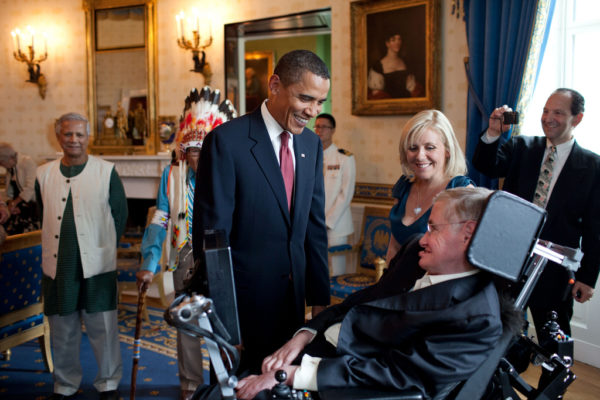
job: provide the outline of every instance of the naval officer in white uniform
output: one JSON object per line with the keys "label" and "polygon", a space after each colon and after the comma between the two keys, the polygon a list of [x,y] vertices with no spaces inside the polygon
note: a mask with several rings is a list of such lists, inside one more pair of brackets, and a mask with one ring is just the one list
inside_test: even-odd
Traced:
{"label": "naval officer in white uniform", "polygon": [[[348,243],[350,236],[354,231],[350,204],[354,193],[356,172],[355,159],[351,152],[339,148],[333,143],[332,138],[335,132],[336,124],[333,116],[325,112],[316,117],[315,131],[321,139],[323,147],[324,171],[324,179],[326,196],[325,205],[325,212],[328,237],[328,246],[330,247]],[[330,275],[335,276],[354,271],[351,265],[346,265],[346,255],[330,255],[329,259]]]}

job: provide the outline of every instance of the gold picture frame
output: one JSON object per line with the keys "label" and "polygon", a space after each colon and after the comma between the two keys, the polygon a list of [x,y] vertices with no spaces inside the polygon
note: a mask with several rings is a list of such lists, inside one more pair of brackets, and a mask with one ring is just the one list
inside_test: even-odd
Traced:
{"label": "gold picture frame", "polygon": [[[85,17],[86,32],[87,88],[87,115],[92,129],[89,148],[91,154],[108,155],[152,155],[158,152],[160,144],[157,131],[157,50],[156,31],[157,27],[156,0],[83,0],[82,4]],[[105,129],[104,119],[112,119],[112,128]],[[111,117],[103,118],[107,115],[106,106],[110,107]],[[130,107],[142,103],[142,110]]]}
{"label": "gold picture frame", "polygon": [[352,78],[352,115],[379,115],[412,114],[425,109],[439,108],[440,31],[439,22],[439,0],[381,0],[351,2]]}
{"label": "gold picture frame", "polygon": [[392,194],[394,185],[390,184],[360,182],[356,182],[355,186],[355,190],[352,201],[364,203],[376,204],[393,205],[395,204],[395,199]]}

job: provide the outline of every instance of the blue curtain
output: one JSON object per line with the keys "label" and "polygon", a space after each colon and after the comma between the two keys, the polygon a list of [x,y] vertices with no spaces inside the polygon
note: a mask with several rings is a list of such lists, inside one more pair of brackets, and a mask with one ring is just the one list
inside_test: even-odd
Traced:
{"label": "blue curtain", "polygon": [[[516,109],[530,47],[538,10],[538,3],[545,0],[465,0],[464,5],[467,39],[469,51],[469,60],[466,66],[469,88],[467,107],[466,157],[468,161],[469,175],[477,185],[493,188],[498,188],[498,182],[478,172],[470,163],[481,132],[487,128],[490,114],[493,109],[504,104]],[[544,27],[543,43],[533,43],[543,52],[551,17]],[[548,0],[551,6],[543,9],[552,15],[555,0]],[[506,140],[511,132],[507,132],[501,140]],[[538,65],[533,72],[537,75]]]}

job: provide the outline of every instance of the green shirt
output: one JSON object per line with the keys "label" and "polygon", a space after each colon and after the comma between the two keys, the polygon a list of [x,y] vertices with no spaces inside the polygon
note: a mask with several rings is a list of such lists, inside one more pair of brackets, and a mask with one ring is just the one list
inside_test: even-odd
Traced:
{"label": "green shirt", "polygon": [[[72,194],[69,192],[61,222],[60,235],[57,258],[57,267],[55,280],[43,274],[42,281],[42,291],[44,299],[44,314],[49,315],[67,315],[79,310],[84,310],[89,313],[115,310],[117,305],[117,270],[97,275],[86,279],[84,278],[81,258],[73,212]],[[114,221],[118,241],[124,231],[128,213],[125,192],[119,176],[113,167],[110,179],[109,198],[109,203]],[[73,177],[82,172],[86,164],[75,166],[66,166],[60,163],[60,171],[65,178]],[[39,182],[36,181],[35,188],[41,215],[43,215],[43,206]]]}

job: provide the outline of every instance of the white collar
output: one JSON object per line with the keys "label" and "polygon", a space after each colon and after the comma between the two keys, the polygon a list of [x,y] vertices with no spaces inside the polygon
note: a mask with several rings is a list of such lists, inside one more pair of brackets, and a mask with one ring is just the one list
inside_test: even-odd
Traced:
{"label": "white collar", "polygon": [[327,153],[336,152],[338,150],[337,146],[333,143],[331,143],[331,144],[328,148],[323,151],[325,155]]}
{"label": "white collar", "polygon": [[[261,104],[261,114],[263,118],[269,136],[271,141],[274,142],[284,130],[271,114],[268,109],[266,105],[268,98]],[[288,131],[289,139],[288,145],[292,148],[293,140],[293,135]]]}
{"label": "white collar", "polygon": [[[560,157],[564,154],[569,154],[575,142],[575,140],[573,136],[571,139],[565,142],[558,145],[556,145],[557,156]],[[550,147],[554,146],[549,139],[546,139],[546,151],[550,151],[549,150]]]}
{"label": "white collar", "polygon": [[470,271],[448,274],[430,275],[428,272],[421,278],[416,281],[411,291],[413,291],[444,282],[450,280],[457,279],[473,275],[479,272],[478,268]]}

